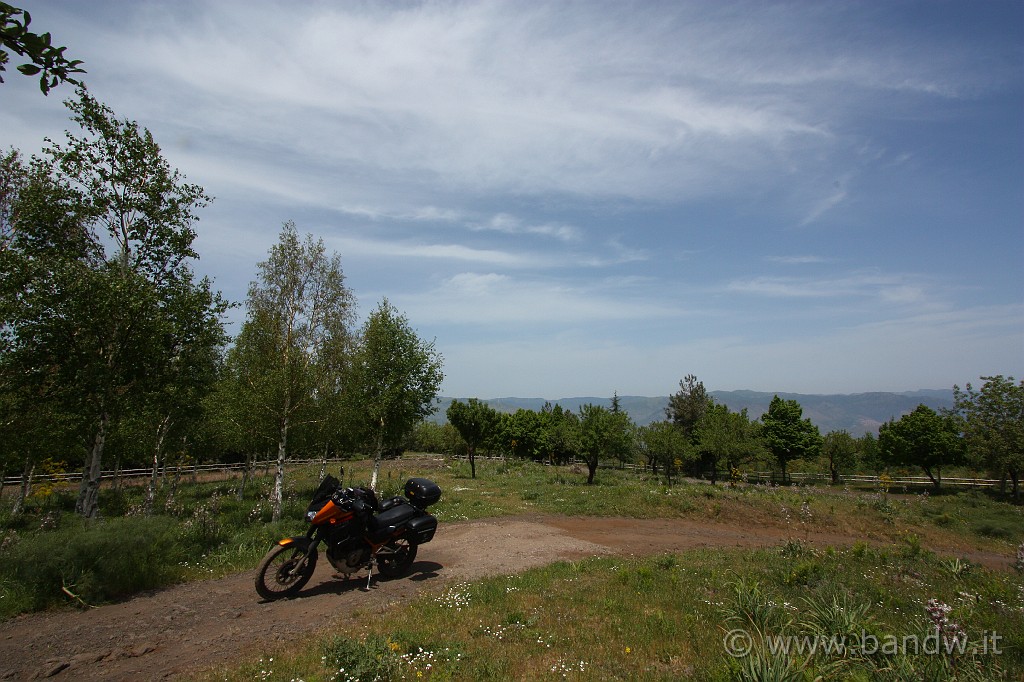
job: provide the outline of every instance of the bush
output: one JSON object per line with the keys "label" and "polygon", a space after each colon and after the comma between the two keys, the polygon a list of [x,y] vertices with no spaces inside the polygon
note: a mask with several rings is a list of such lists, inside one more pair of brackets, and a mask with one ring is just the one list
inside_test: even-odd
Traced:
{"label": "bush", "polygon": [[363,641],[336,636],[324,643],[323,650],[323,663],[332,673],[332,680],[348,682],[369,682],[377,680],[390,680],[398,677],[402,664],[398,651],[398,645],[380,636],[372,636]]}
{"label": "bush", "polygon": [[[174,575],[178,562],[183,559],[177,540],[178,531],[173,519],[130,517],[89,523],[77,521],[70,526],[49,532],[24,536],[7,548],[5,560],[0,566],[0,584],[19,586],[16,612],[28,609],[39,609],[69,600],[89,604],[116,599],[143,590],[167,584]],[[5,616],[13,615],[8,606],[4,605]]]}

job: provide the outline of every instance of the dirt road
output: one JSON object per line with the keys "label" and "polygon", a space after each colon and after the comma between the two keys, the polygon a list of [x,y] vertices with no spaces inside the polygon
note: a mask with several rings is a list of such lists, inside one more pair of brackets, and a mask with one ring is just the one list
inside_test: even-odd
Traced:
{"label": "dirt road", "polygon": [[[422,547],[409,578],[378,582],[365,592],[366,579],[334,580],[328,561],[319,562],[315,576],[296,599],[264,603],[255,594],[252,571],[214,580],[192,583],[141,595],[127,602],[88,610],[28,615],[0,624],[0,679],[133,680],[187,679],[195,671],[210,668],[290,642],[328,625],[333,620],[343,626],[348,611],[358,608],[365,613],[449,583],[512,573],[558,560],[605,554],[648,555],[701,547],[755,547],[777,545],[786,538],[786,529],[674,519],[645,520],[543,516],[507,518],[442,525],[434,541]],[[850,544],[859,538],[813,533],[807,539],[817,546]],[[996,554],[971,553],[970,560],[995,567],[1007,567],[1010,557]]]}

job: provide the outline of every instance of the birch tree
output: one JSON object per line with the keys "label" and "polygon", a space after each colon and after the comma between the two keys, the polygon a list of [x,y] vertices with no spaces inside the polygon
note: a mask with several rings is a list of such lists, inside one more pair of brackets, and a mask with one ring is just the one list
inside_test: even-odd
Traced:
{"label": "birch tree", "polygon": [[237,344],[240,376],[252,414],[271,419],[276,437],[276,471],[271,499],[273,520],[280,520],[283,496],[284,469],[291,429],[314,421],[317,396],[342,389],[340,378],[334,369],[338,366],[337,354],[347,349],[355,298],[345,285],[339,254],[327,255],[322,239],[315,241],[309,234],[301,241],[293,221],[284,223],[277,243],[271,248],[266,260],[258,264],[257,280],[250,284],[247,301],[248,315]]}
{"label": "birch tree", "polygon": [[381,459],[384,453],[398,449],[406,436],[412,431],[417,422],[433,412],[433,404],[443,378],[442,365],[443,359],[432,343],[421,340],[406,318],[384,299],[366,321],[361,331],[349,373],[348,391],[351,422],[358,431],[365,446],[373,452],[374,460],[371,488],[376,489]]}
{"label": "birch tree", "polygon": [[[196,211],[210,200],[200,186],[188,184],[164,159],[151,134],[134,122],[120,119],[80,87],[77,98],[66,102],[82,132],[68,132],[63,145],[49,141],[42,158],[34,158],[15,202],[5,211],[4,268],[17,278],[15,305],[4,310],[9,356],[23,370],[19,379],[39,392],[57,394],[89,424],[85,442],[88,451],[76,511],[89,518],[99,514],[99,489],[104,450],[110,430],[127,406],[134,407],[175,352],[175,339],[181,338],[182,320],[169,313],[183,293],[203,288],[194,282],[189,262],[198,256],[192,248]],[[200,314],[218,317],[217,311],[201,306]]]}

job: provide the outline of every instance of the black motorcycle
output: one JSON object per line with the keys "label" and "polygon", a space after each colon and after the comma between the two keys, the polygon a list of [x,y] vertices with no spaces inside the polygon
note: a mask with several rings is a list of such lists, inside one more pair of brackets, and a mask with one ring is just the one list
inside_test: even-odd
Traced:
{"label": "black motorcycle", "polygon": [[426,478],[410,478],[404,486],[404,495],[379,502],[375,493],[367,487],[343,488],[335,477],[328,475],[316,491],[306,513],[310,526],[305,536],[283,538],[265,555],[259,566],[255,581],[256,592],[266,600],[295,596],[313,575],[317,563],[319,545],[325,544],[327,558],[338,573],[346,577],[364,568],[369,570],[368,587],[374,565],[384,578],[398,578],[407,572],[416,558],[418,546],[432,540],[437,529],[437,519],[425,510],[440,499],[441,488]]}

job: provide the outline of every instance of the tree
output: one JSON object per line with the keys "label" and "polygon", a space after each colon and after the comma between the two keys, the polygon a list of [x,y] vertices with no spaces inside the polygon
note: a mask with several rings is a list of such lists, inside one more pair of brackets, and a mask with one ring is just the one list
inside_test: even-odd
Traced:
{"label": "tree", "polygon": [[247,301],[248,316],[240,332],[233,360],[238,381],[243,384],[239,397],[244,401],[243,413],[271,420],[277,446],[275,478],[271,499],[273,520],[279,520],[282,506],[285,457],[288,451],[290,429],[312,421],[316,398],[342,389],[342,377],[325,370],[339,365],[336,356],[348,349],[354,297],[345,285],[339,254],[328,256],[322,240],[314,241],[311,234],[301,241],[294,222],[288,221],[282,227],[277,244],[272,246],[266,260],[259,263],[257,279],[250,284]]}
{"label": "tree", "polygon": [[544,457],[544,422],[539,412],[519,407],[513,414],[504,413],[500,415],[499,434],[499,440],[503,451],[514,457],[526,459],[527,458],[538,460]]}
{"label": "tree", "polygon": [[822,452],[826,459],[829,467],[831,482],[835,484],[839,483],[841,471],[852,467],[857,460],[858,448],[857,441],[845,430],[828,432],[823,439]]}
{"label": "tree", "polygon": [[539,450],[544,456],[547,461],[553,464],[564,464],[569,462],[579,449],[579,419],[574,412],[564,409],[561,405],[546,403],[539,414],[540,424]]}
{"label": "tree", "polygon": [[697,425],[713,403],[713,399],[708,394],[702,382],[698,381],[695,375],[689,374],[679,382],[680,390],[676,393],[669,397],[669,404],[666,409],[666,417],[682,430],[685,435],[692,440]]}
{"label": "tree", "polygon": [[812,457],[820,450],[821,437],[817,427],[808,419],[802,419],[802,408],[796,400],[783,400],[776,394],[770,403],[768,412],[762,415],[762,436],[768,450],[775,458],[782,471],[783,483],[787,480],[787,463],[794,459]]}
{"label": "tree", "polygon": [[455,400],[451,403],[446,413],[449,422],[458,432],[467,445],[469,461],[471,466],[471,475],[475,480],[475,457],[477,448],[488,439],[493,437],[499,423],[499,417],[497,412],[487,404],[475,398],[471,398],[465,403]]}
{"label": "tree", "polygon": [[213,391],[222,362],[222,351],[228,340],[220,318],[229,306],[218,294],[212,291],[210,281],[204,277],[198,284],[192,282],[191,276],[185,276],[176,285],[164,308],[170,331],[163,339],[166,346],[161,354],[162,360],[149,375],[139,410],[150,433],[151,473],[144,505],[145,510],[150,514],[155,500],[157,480],[163,458],[165,444],[173,434],[182,441],[199,436],[200,426],[204,424],[205,398]]}
{"label": "tree", "polygon": [[[58,400],[88,424],[88,451],[76,510],[86,517],[97,516],[102,459],[107,438],[122,413],[136,408],[172,355],[179,340],[183,318],[174,314],[177,298],[204,288],[193,281],[189,260],[198,256],[192,249],[196,211],[209,200],[200,186],[189,184],[167,164],[151,134],[133,121],[118,121],[112,111],[80,88],[77,99],[66,102],[83,134],[67,133],[65,146],[50,142],[43,159],[34,159],[21,184],[14,183],[17,197],[4,202],[5,238],[2,267],[16,289],[15,304],[3,308],[7,345],[4,366],[18,368],[19,383],[39,399]],[[206,298],[212,307],[199,314],[218,316],[213,296]]]}
{"label": "tree", "polygon": [[1024,380],[1014,384],[1014,377],[995,376],[981,377],[984,382],[980,389],[975,389],[969,382],[963,390],[954,385],[955,406],[958,414],[963,421],[963,431],[968,449],[979,456],[994,474],[1011,480],[1013,498],[1020,501],[1020,479],[1024,469]]}
{"label": "tree", "polygon": [[645,455],[653,472],[656,476],[658,464],[662,466],[665,476],[667,485],[672,486],[672,476],[678,472],[685,463],[693,458],[695,451],[680,428],[668,421],[661,421],[652,423],[637,429],[639,445]]}
{"label": "tree", "polygon": [[[28,12],[0,1],[0,74],[4,72],[9,61],[9,51],[29,59],[29,63],[18,65],[17,70],[27,76],[40,75],[39,87],[45,96],[62,81],[80,85],[79,81],[73,78],[70,74],[85,73],[84,69],[80,68],[81,60],[68,60],[64,55],[65,47],[57,47],[53,45],[50,33],[37,34],[28,30],[32,19]],[[1,74],[0,83],[4,82]]]}
{"label": "tree", "polygon": [[436,350],[433,342],[423,342],[406,319],[385,298],[366,321],[362,329],[351,365],[347,388],[352,422],[363,441],[374,452],[374,466],[370,488],[376,488],[381,458],[384,452],[397,450],[419,420],[432,414],[434,401],[443,379],[442,357]]}
{"label": "tree", "polygon": [[952,416],[939,414],[922,403],[910,413],[903,416],[897,421],[891,420],[880,427],[878,441],[879,449],[884,460],[891,465],[904,466],[921,466],[937,490],[941,485],[941,467],[959,464],[964,460],[965,448],[956,421]]}
{"label": "tree", "polygon": [[587,460],[588,472],[587,485],[593,484],[600,459],[615,458],[625,459],[633,448],[634,426],[625,412],[612,412],[604,407],[587,404],[580,407],[580,453]]}
{"label": "tree", "polygon": [[870,432],[868,432],[856,440],[857,452],[857,457],[862,467],[864,467],[868,470],[877,473],[881,472],[884,468],[884,462],[879,451],[877,436]]}
{"label": "tree", "polygon": [[710,466],[712,484],[716,482],[719,462],[724,460],[729,471],[737,468],[741,462],[762,455],[764,451],[764,446],[759,436],[757,427],[749,418],[745,408],[739,412],[731,412],[727,406],[712,403],[697,425],[694,434],[697,451]]}

